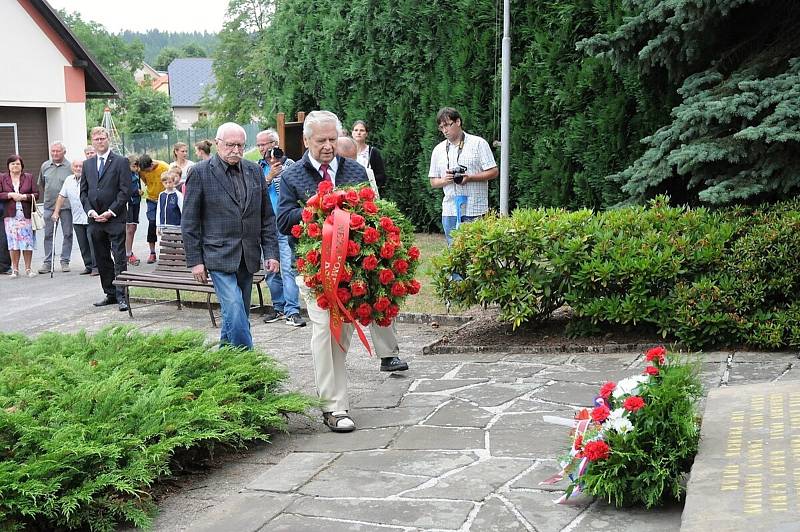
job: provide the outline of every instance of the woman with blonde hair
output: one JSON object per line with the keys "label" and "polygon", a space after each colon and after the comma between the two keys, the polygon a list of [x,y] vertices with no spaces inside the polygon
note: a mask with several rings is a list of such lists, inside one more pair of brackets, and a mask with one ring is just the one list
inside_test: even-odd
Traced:
{"label": "woman with blonde hair", "polygon": [[170,165],[170,167],[174,167],[180,169],[180,172],[183,177],[180,184],[183,184],[189,168],[194,165],[194,162],[188,159],[188,145],[182,142],[178,142],[174,144],[172,152],[175,159]]}

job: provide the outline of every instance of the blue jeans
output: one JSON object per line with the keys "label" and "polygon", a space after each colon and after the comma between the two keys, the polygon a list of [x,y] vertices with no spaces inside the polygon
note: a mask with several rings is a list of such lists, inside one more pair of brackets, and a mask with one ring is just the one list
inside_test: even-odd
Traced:
{"label": "blue jeans", "polygon": [[277,311],[289,316],[300,312],[299,299],[299,290],[295,280],[296,274],[294,266],[294,255],[289,243],[287,235],[279,234],[278,239],[280,267],[280,273],[268,272],[266,279],[270,292],[273,308]]}
{"label": "blue jeans", "polygon": [[[442,216],[442,224],[444,231],[448,247],[452,244],[451,232],[456,228],[457,216]],[[461,215],[461,223],[467,223],[475,220],[482,217],[480,216],[471,216]]]}
{"label": "blue jeans", "polygon": [[220,338],[220,344],[249,349],[254,348],[250,329],[249,316],[251,293],[253,277],[242,261],[237,272],[209,271],[221,309],[222,319]]}

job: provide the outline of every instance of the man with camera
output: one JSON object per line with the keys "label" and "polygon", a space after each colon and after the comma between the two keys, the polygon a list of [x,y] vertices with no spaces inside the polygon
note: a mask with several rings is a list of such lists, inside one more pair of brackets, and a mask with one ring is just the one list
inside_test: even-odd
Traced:
{"label": "man with camera", "polygon": [[[299,297],[299,290],[295,280],[294,259],[293,253],[288,241],[288,236],[279,233],[276,226],[280,259],[280,272],[267,274],[266,280],[270,291],[273,309],[264,316],[265,323],[272,323],[284,318],[288,325],[296,327],[304,327],[306,323],[300,314]],[[279,146],[279,137],[276,131],[271,128],[258,133],[256,137],[256,145],[263,158],[258,161],[268,186],[268,193],[275,213],[277,213],[281,176],[284,169],[295,162],[287,157]]]}
{"label": "man with camera", "polygon": [[455,108],[445,107],[438,112],[436,119],[439,130],[446,138],[435,147],[432,153],[429,174],[431,188],[444,188],[444,198],[442,204],[442,223],[448,245],[452,243],[451,232],[462,223],[469,222],[484,215],[488,210],[488,181],[498,177],[498,168],[492,152],[487,141],[476,135],[467,134],[462,128],[462,117]]}

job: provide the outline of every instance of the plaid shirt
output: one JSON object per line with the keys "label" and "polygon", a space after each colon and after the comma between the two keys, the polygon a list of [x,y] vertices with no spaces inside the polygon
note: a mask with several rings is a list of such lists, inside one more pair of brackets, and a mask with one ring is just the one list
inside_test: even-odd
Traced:
{"label": "plaid shirt", "polygon": [[[429,177],[442,177],[448,168],[457,168],[459,164],[467,167],[466,174],[475,174],[493,168],[497,166],[492,152],[487,141],[480,137],[464,132],[464,143],[460,155],[458,145],[450,144],[448,149],[449,142],[445,140],[438,144],[432,151]],[[449,184],[444,187],[444,197],[442,203],[442,216],[456,216],[454,197],[458,195],[468,196],[468,201],[463,216],[479,216],[485,214],[488,210],[488,181],[479,182],[469,182],[463,185]]]}

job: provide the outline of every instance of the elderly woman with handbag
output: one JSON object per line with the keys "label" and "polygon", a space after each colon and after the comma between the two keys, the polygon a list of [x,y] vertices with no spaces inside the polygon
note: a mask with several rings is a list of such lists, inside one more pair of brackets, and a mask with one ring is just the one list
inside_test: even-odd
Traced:
{"label": "elderly woman with handbag", "polygon": [[11,155],[7,160],[8,173],[0,175],[0,200],[5,200],[5,206],[3,214],[8,246],[11,257],[12,269],[11,278],[19,277],[19,260],[22,253],[25,266],[25,276],[33,277],[37,274],[31,270],[32,256],[35,245],[35,236],[32,218],[33,214],[38,214],[43,228],[43,221],[40,214],[36,212],[36,201],[38,197],[38,191],[33,176],[29,173],[23,173],[24,163],[21,157],[17,155]]}

